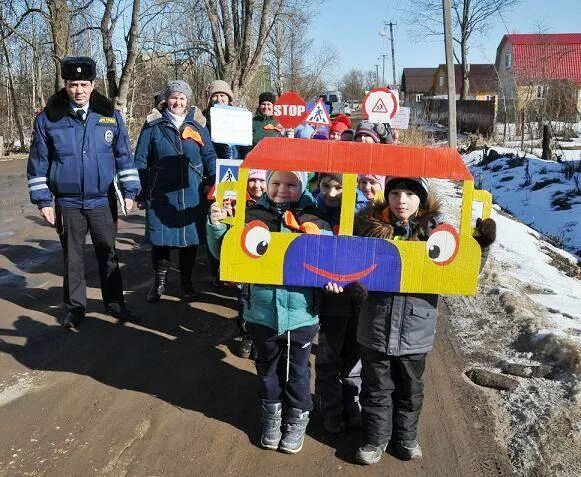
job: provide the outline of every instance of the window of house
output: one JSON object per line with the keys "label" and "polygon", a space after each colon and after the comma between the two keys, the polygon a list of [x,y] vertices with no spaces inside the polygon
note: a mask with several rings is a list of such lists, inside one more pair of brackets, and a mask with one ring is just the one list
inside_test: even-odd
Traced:
{"label": "window of house", "polygon": [[442,74],[439,78],[439,86],[442,87],[444,86],[444,77]]}
{"label": "window of house", "polygon": [[504,60],[505,68],[509,68],[512,67],[512,55],[511,53],[507,53],[506,55],[505,53]]}
{"label": "window of house", "polygon": [[423,96],[423,94],[416,94],[416,102],[418,103],[422,102]]}

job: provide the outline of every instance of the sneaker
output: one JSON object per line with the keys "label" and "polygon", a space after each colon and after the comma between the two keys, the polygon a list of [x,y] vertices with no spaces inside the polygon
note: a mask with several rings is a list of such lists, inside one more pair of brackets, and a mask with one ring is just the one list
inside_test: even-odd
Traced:
{"label": "sneaker", "polygon": [[282,403],[266,403],[262,402],[262,423],[261,444],[265,449],[277,450],[282,436],[281,428],[282,418]]}
{"label": "sneaker", "polygon": [[279,445],[279,450],[286,453],[295,454],[299,452],[302,448],[309,419],[309,411],[305,411],[295,408],[289,408],[283,425],[283,435]]}
{"label": "sneaker", "polygon": [[417,440],[405,440],[396,442],[394,446],[394,453],[400,458],[404,460],[412,460],[421,459],[423,456],[421,448]]}
{"label": "sneaker", "polygon": [[356,455],[355,459],[357,463],[365,465],[371,465],[377,463],[381,459],[382,455],[385,451],[387,444],[380,446],[374,446],[369,444],[365,444],[358,449]]}

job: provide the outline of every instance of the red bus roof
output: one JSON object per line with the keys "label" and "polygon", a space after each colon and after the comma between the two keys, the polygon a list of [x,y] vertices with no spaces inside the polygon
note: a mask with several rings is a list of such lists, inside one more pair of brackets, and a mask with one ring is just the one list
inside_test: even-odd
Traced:
{"label": "red bus roof", "polygon": [[458,152],[453,148],[440,148],[361,143],[356,142],[304,139],[276,138],[264,138],[247,156],[240,167],[251,169],[278,170],[292,170],[312,172],[325,172],[367,174],[390,176],[438,178],[456,180],[473,180],[471,175]]}

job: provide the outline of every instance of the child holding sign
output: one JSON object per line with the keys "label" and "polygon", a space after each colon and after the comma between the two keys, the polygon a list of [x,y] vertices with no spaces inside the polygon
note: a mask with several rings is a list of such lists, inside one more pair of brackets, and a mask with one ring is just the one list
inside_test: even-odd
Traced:
{"label": "child holding sign", "polygon": [[[378,462],[389,443],[397,455],[404,460],[418,459],[423,456],[417,437],[419,419],[423,401],[423,377],[426,355],[433,347],[436,327],[438,295],[430,294],[398,294],[383,292],[369,292],[360,314],[357,336],[361,348],[362,370],[362,389],[361,394],[363,442],[356,455],[357,463],[372,464]],[[355,219],[355,231],[357,235],[394,240],[427,240],[431,233],[441,222],[441,204],[430,189],[425,178],[404,178],[388,177],[385,186],[385,201],[371,202]],[[495,240],[496,226],[492,219],[477,220],[478,241],[484,253]]]}
{"label": "child holding sign", "polygon": [[[292,454],[298,453],[302,447],[312,405],[310,389],[310,377],[309,360],[312,340],[318,331],[318,316],[316,310],[316,300],[321,291],[311,288],[248,284],[244,291],[244,318],[257,351],[256,367],[259,380],[259,395],[262,411],[262,424],[261,445],[265,448]],[[307,173],[295,171],[268,171],[266,175],[266,193],[259,198],[254,206],[246,209],[247,238],[242,245],[249,248],[247,253],[264,254],[269,243],[259,239],[272,232],[301,233],[320,233],[331,228],[321,219],[313,197],[306,191]],[[208,242],[216,255],[222,237],[227,229],[223,221],[228,214],[224,209],[214,204],[211,209],[208,227]]]}

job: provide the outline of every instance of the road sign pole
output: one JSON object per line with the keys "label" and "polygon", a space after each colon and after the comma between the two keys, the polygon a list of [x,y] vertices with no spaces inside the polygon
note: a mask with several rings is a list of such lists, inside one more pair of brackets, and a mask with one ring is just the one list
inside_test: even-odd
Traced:
{"label": "road sign pole", "polygon": [[453,57],[453,45],[451,21],[451,7],[450,0],[443,0],[444,36],[445,34],[445,48],[447,69],[448,89],[449,116],[448,120],[449,136],[449,146],[456,148],[457,146],[457,132],[456,109],[456,98],[455,71]]}

